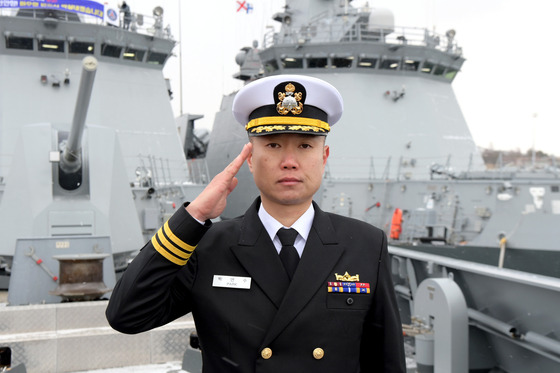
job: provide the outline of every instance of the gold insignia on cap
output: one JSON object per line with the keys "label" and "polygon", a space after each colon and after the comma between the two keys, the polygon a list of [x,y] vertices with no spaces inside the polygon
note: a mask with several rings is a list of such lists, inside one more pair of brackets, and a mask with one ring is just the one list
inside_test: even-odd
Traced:
{"label": "gold insignia on cap", "polygon": [[278,92],[278,98],[280,101],[277,105],[277,112],[282,115],[286,115],[290,112],[295,115],[301,114],[303,110],[303,103],[300,102],[302,98],[302,92],[295,92],[295,87],[292,83],[288,83],[285,87],[285,92]]}
{"label": "gold insignia on cap", "polygon": [[339,275],[336,273],[335,272],[335,277],[337,281],[356,282],[360,281],[359,278],[359,274],[352,276],[346,271],[344,275]]}

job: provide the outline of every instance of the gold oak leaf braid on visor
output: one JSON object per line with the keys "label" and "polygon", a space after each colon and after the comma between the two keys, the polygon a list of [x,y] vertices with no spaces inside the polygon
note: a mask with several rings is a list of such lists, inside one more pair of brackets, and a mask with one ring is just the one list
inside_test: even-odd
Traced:
{"label": "gold oak leaf braid on visor", "polygon": [[257,126],[268,125],[272,124],[275,125],[299,125],[317,127],[330,132],[330,126],[325,122],[321,120],[313,118],[295,117],[279,117],[275,116],[273,117],[262,117],[251,120],[246,126],[246,130],[250,129]]}

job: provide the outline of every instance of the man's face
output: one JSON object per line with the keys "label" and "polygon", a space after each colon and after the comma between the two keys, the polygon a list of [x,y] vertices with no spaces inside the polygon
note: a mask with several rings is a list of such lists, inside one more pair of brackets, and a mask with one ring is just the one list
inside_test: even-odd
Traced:
{"label": "man's face", "polygon": [[298,205],[307,206],[320,186],[324,169],[329,153],[329,147],[324,144],[325,136],[290,134],[277,134],[252,137],[253,150],[247,161],[254,178],[255,182],[261,193],[261,197],[265,206]]}

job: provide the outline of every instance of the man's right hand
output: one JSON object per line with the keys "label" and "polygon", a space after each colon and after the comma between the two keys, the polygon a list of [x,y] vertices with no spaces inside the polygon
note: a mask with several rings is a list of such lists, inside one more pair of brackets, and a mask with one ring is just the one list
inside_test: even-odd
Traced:
{"label": "man's right hand", "polygon": [[250,156],[252,149],[252,143],[246,143],[241,152],[221,173],[217,174],[207,186],[186,208],[190,215],[200,221],[216,218],[222,213],[226,206],[228,196],[233,190],[237,186],[238,180],[235,176],[245,161]]}

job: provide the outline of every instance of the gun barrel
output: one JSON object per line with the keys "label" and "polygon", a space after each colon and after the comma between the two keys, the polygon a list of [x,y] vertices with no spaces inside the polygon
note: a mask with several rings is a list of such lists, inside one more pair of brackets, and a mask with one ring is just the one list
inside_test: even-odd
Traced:
{"label": "gun barrel", "polygon": [[67,143],[61,158],[61,166],[65,172],[70,173],[77,171],[81,166],[81,147],[82,137],[85,125],[85,121],[90,101],[93,85],[98,63],[96,58],[92,56],[86,56],[82,62],[82,72],[74,114],[72,124]]}

